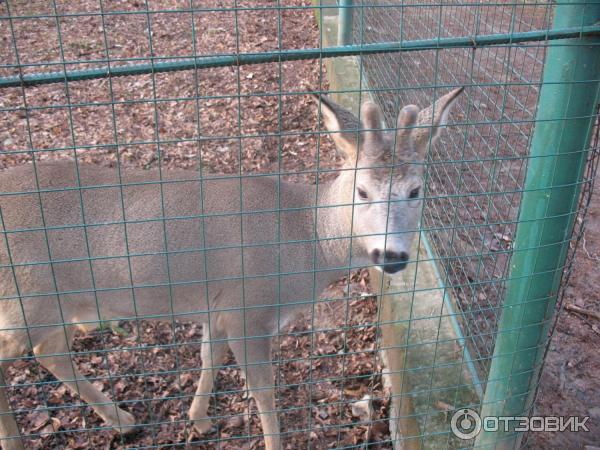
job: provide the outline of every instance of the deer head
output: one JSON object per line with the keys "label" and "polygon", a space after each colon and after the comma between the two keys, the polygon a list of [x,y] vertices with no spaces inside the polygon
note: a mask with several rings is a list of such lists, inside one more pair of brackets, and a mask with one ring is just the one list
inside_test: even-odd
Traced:
{"label": "deer head", "polygon": [[371,263],[384,272],[392,274],[403,270],[410,259],[411,244],[416,233],[421,215],[423,184],[423,164],[429,145],[437,140],[453,105],[463,88],[458,88],[440,98],[428,108],[421,110],[415,105],[407,105],[400,111],[395,132],[385,130],[382,111],[375,103],[368,101],[360,107],[360,121],[351,113],[324,96],[317,97],[321,107],[321,114],[326,128],[344,159],[344,169],[339,178],[342,188],[338,189],[340,201],[351,203],[351,224],[354,246],[368,257]]}

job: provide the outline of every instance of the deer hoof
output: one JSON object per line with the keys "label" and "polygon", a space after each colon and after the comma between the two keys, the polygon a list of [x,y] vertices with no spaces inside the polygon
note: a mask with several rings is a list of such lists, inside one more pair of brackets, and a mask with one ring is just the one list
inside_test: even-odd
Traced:
{"label": "deer hoof", "polygon": [[194,429],[201,435],[207,434],[213,430],[213,425],[212,420],[208,418],[203,418],[205,419],[194,420],[193,425]]}
{"label": "deer hoof", "polygon": [[116,420],[109,421],[111,427],[121,434],[125,435],[130,434],[136,431],[135,423],[135,419],[133,415],[121,409],[117,409],[118,419]]}

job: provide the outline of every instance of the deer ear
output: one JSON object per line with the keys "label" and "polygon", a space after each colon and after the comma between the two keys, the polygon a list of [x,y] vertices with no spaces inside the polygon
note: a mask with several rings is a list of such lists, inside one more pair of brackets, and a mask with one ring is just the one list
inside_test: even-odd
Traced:
{"label": "deer ear", "polygon": [[[360,111],[362,125],[365,130],[364,135],[366,142],[371,142],[375,144],[379,143],[383,140],[383,133],[381,130],[383,126],[383,113],[378,105],[371,101],[367,101],[362,104]],[[375,147],[370,150],[376,150],[377,144]]]}
{"label": "deer ear", "polygon": [[414,129],[419,113],[419,108],[415,105],[406,105],[399,113],[397,121],[396,142],[395,153],[401,157],[410,160],[415,159]]}
{"label": "deer ear", "polygon": [[355,160],[357,156],[357,141],[359,126],[359,121],[351,112],[338,105],[323,95],[313,95],[313,98],[317,101],[326,130],[329,132],[337,147],[346,160]]}
{"label": "deer ear", "polygon": [[417,118],[417,124],[419,127],[414,130],[413,135],[417,156],[419,160],[424,160],[430,144],[432,144],[438,139],[441,132],[441,128],[447,123],[447,119],[452,107],[459,95],[463,92],[464,88],[462,87],[452,91],[438,99],[433,105],[420,111]]}

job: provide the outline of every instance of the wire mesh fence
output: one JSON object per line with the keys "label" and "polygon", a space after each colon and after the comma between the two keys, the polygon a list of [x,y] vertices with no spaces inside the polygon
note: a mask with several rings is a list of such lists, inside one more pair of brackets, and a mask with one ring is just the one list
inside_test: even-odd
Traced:
{"label": "wire mesh fence", "polygon": [[[525,179],[533,130],[536,124],[536,115],[547,44],[529,43],[485,48],[479,47],[421,51],[416,54],[408,53],[363,55],[361,68],[372,96],[385,112],[387,123],[393,124],[400,107],[408,103],[422,104],[439,95],[440,86],[470,85],[469,96],[459,101],[459,121],[467,123],[467,127],[450,127],[445,140],[432,147],[428,157],[427,192],[422,223],[425,243],[432,246],[428,257],[436,259],[442,273],[442,284],[458,314],[461,330],[476,363],[474,367],[482,381],[488,378],[507,286],[511,278],[511,260]],[[401,5],[388,1],[357,3],[353,26],[353,43],[370,44],[376,42],[437,39],[459,36],[528,32],[552,27],[555,2],[509,2],[478,4],[423,2]],[[594,163],[589,162],[591,169],[582,179],[583,186],[589,186],[595,178]],[[582,235],[580,230],[572,235],[575,242]],[[579,206],[578,213],[585,214],[586,208]]]}
{"label": "wire mesh fence", "polygon": [[[386,118],[392,124],[400,105],[408,103],[422,104],[438,93],[441,85],[470,85],[469,99],[461,102],[460,120],[470,126],[451,128],[445,143],[435,146],[430,153],[427,185],[431,198],[424,211],[424,227],[444,271],[444,283],[456,298],[461,315],[465,335],[479,364],[482,380],[486,377],[494,346],[494,339],[508,275],[510,256],[524,179],[530,138],[534,123],[546,45],[521,45],[471,49],[431,50],[415,54],[375,55],[364,57],[364,69],[369,85],[379,89],[374,96],[386,112]],[[466,35],[510,33],[548,28],[551,24],[552,3],[462,4],[458,2],[441,5],[422,2],[413,6],[399,7],[393,2],[377,2],[378,8],[363,8],[355,23],[354,38],[368,43],[390,40],[411,40]]]}
{"label": "wire mesh fence", "polygon": [[[168,448],[191,444],[203,448],[394,448],[457,448],[475,444],[450,432],[452,412],[482,406],[507,292],[536,119],[547,49],[556,38],[593,38],[595,9],[574,26],[553,29],[555,2],[339,2],[352,13],[352,42],[337,48],[338,4],[300,0],[10,1],[0,2],[0,192],[2,312],[0,316],[1,379],[0,420],[3,448],[64,448]],[[596,131],[585,171],[575,183],[584,194],[572,194],[576,228],[563,239],[578,241],[597,165],[598,135]],[[310,94],[327,92],[355,116],[324,97],[314,99]],[[402,107],[412,102],[422,113],[414,117]],[[593,76],[586,85],[596,97],[599,83]],[[450,120],[441,137],[429,129]],[[456,98],[443,96],[464,85],[466,92]],[[547,348],[546,330],[534,348]],[[403,276],[379,277],[377,268]],[[379,105],[379,110],[362,103],[370,97]],[[527,395],[537,387],[534,373]],[[581,119],[594,123],[592,112]]]}

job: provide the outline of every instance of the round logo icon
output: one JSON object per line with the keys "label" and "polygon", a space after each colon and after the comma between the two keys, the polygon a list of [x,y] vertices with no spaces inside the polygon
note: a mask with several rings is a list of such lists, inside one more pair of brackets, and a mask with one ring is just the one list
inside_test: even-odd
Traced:
{"label": "round logo icon", "polygon": [[451,419],[451,429],[455,436],[463,440],[468,440],[477,436],[481,430],[482,426],[482,422],[478,413],[471,409],[466,408],[455,411]]}

